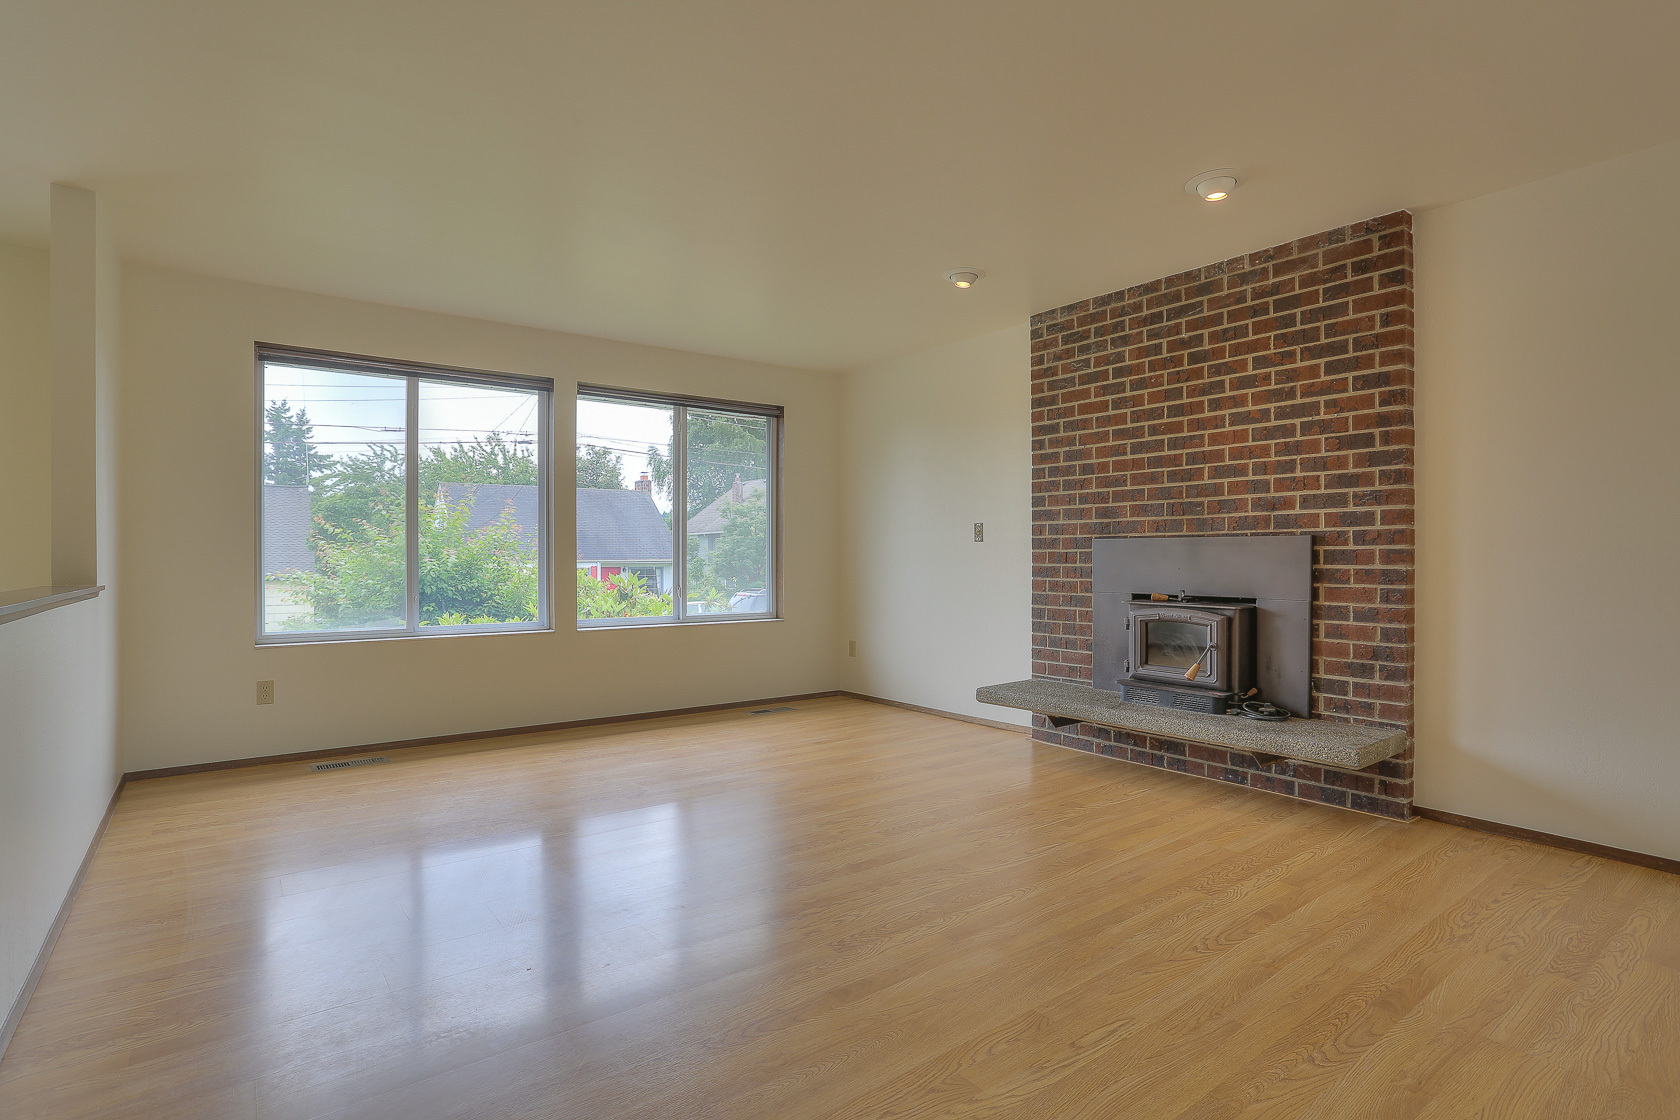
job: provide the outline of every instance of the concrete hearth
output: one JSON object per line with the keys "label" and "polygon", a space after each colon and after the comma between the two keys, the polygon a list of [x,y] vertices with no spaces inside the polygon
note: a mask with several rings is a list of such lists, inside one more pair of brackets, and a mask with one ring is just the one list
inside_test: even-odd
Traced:
{"label": "concrete hearth", "polygon": [[1268,757],[1297,759],[1349,770],[1362,769],[1404,752],[1408,738],[1403,730],[1316,720],[1293,719],[1280,723],[1267,723],[1229,715],[1211,715],[1125,701],[1113,692],[1064,681],[1024,680],[978,688],[975,696],[980,702],[1035,712],[1057,719],[1101,725],[1156,737],[1203,743],[1247,752],[1266,762]]}

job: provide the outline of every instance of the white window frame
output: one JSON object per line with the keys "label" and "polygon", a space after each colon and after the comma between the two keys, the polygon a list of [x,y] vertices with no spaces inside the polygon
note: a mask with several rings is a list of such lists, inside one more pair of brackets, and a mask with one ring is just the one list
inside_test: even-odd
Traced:
{"label": "white window frame", "polygon": [[[440,366],[258,342],[255,347],[256,454],[255,459],[255,634],[259,646],[552,631],[553,579],[551,502],[553,379]],[[403,628],[304,631],[273,634],[264,632],[265,585],[263,569],[263,473],[265,442],[266,364],[270,362],[402,379],[406,386],[406,461],[405,508],[407,579]],[[539,525],[537,531],[538,563],[538,617],[536,621],[453,626],[421,626],[419,622],[419,383],[436,382],[498,387],[539,394],[537,464]]]}
{"label": "white window frame", "polygon": [[[668,616],[639,618],[576,619],[578,630],[599,630],[654,626],[718,624],[779,619],[782,596],[782,526],[781,481],[784,409],[780,406],[637,390],[627,388],[578,383],[576,398],[673,408],[672,470],[673,476],[673,613]],[[766,419],[769,456],[766,484],[767,526],[767,588],[770,600],[765,612],[687,614],[687,412],[690,407],[703,411],[732,412]],[[575,579],[572,615],[576,616]]]}

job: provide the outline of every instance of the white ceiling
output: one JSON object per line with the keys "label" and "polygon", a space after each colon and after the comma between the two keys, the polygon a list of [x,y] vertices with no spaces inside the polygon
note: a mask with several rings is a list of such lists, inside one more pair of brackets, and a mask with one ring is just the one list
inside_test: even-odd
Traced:
{"label": "white ceiling", "polygon": [[[1671,1],[1207,0],[1200,2],[644,2],[237,0],[0,0],[0,240],[43,242],[50,180],[93,187],[111,204],[127,258],[288,287],[812,368],[842,368],[1020,322],[1032,312],[1369,215],[1456,201],[1680,137],[1680,5]],[[1250,181],[1225,204],[1202,204],[1181,189],[1195,171],[1242,167]],[[964,293],[939,279],[953,265],[981,266],[989,277]]]}

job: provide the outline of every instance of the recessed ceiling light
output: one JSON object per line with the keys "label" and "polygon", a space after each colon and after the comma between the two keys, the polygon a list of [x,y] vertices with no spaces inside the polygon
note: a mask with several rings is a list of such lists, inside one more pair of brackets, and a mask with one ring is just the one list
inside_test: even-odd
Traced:
{"label": "recessed ceiling light", "polygon": [[1196,175],[1186,182],[1185,187],[1186,192],[1209,202],[1216,202],[1227,198],[1243,181],[1242,175],[1236,169],[1222,168],[1212,170]]}
{"label": "recessed ceiling light", "polygon": [[960,267],[949,270],[942,275],[944,279],[960,289],[965,289],[970,287],[985,275],[984,271],[977,268],[967,267]]}

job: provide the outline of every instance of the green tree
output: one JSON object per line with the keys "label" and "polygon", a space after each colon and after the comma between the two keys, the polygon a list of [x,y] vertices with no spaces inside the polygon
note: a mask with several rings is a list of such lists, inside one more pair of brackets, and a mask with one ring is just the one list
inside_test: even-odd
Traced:
{"label": "green tree", "polygon": [[389,518],[377,523],[367,522],[345,530],[316,517],[312,537],[317,559],[315,572],[291,573],[268,577],[275,582],[302,585],[301,597],[311,607],[311,614],[289,620],[287,627],[300,630],[359,627],[402,620],[406,591],[406,539],[400,519]]}
{"label": "green tree", "polygon": [[453,506],[441,501],[423,508],[420,538],[419,604],[421,625],[446,624],[445,617],[502,622],[533,621],[538,617],[538,552],[522,538],[510,501],[494,522],[469,534],[466,524],[471,507],[466,502]]}
{"label": "green tree", "polygon": [[609,448],[597,445],[578,444],[576,452],[576,486],[580,488],[613,489],[626,489],[619,459]]}
{"label": "green tree", "polygon": [[687,487],[686,502],[689,516],[694,516],[731,489],[737,477],[747,481],[769,478],[768,422],[765,418],[692,409],[687,413]]}
{"label": "green tree", "polygon": [[330,468],[319,479],[310,500],[314,524],[312,538],[318,550],[323,538],[341,542],[388,530],[394,525],[400,534],[405,509],[406,473],[405,453],[403,449],[386,445],[374,445],[363,454],[332,460]]}
{"label": "green tree", "polygon": [[[687,414],[687,503],[689,516],[694,516],[732,488],[737,477],[746,480],[766,479],[769,472],[768,421],[764,418],[691,409]],[[655,492],[666,499],[672,496],[673,470],[672,457],[660,448],[651,446],[646,451]]]}
{"label": "green tree", "polygon": [[649,445],[646,454],[654,493],[669,499],[671,495],[674,469],[673,459],[657,446]]}
{"label": "green tree", "polygon": [[[346,534],[361,535],[363,525],[382,525],[394,518],[400,525],[406,492],[406,462],[403,448],[375,444],[361,454],[327,461],[329,466],[318,478],[310,505],[315,518]],[[493,433],[486,437],[427,449],[420,464],[421,495],[435,495],[439,485],[450,483],[478,483],[533,486],[539,481],[535,455]]]}
{"label": "green tree", "polygon": [[749,494],[743,502],[725,505],[721,510],[726,525],[708,555],[701,556],[695,538],[690,538],[687,592],[689,601],[706,603],[713,610],[723,610],[736,591],[766,587],[768,579],[768,510],[764,495],[761,491]]}
{"label": "green tree", "polygon": [[267,405],[264,415],[264,482],[275,485],[307,485],[331,467],[333,459],[313,446],[313,426],[305,409],[300,408],[294,412],[288,401],[283,400]]}
{"label": "green tree", "polygon": [[[471,533],[466,529],[469,507],[422,501],[420,505],[420,621],[422,625],[527,621],[537,618],[539,572],[536,552],[521,536],[510,506],[490,525]],[[401,616],[406,592],[406,534],[400,517],[385,517],[347,530],[316,518],[317,571],[273,577],[277,582],[300,583],[313,614],[294,623],[298,629],[363,626]]]}
{"label": "green tree", "polygon": [[754,491],[741,502],[725,505],[721,511],[726,524],[707,560],[714,576],[729,592],[766,587],[768,547],[768,511],[763,491]]}
{"label": "green tree", "polygon": [[731,593],[717,578],[705,557],[691,551],[687,562],[688,578],[685,590],[688,603],[705,603],[711,609],[721,609],[726,605]]}
{"label": "green tree", "polygon": [[434,491],[438,485],[449,483],[479,483],[511,485],[535,485],[538,481],[536,457],[518,445],[507,441],[498,432],[468,442],[457,442],[447,447],[431,447],[424,453],[420,467],[420,479],[425,490]]}
{"label": "green tree", "polygon": [[[535,455],[493,433],[489,437],[428,449],[420,464],[419,527],[420,620],[422,625],[525,621],[538,617],[538,553],[523,537],[510,502],[490,525],[468,532],[470,506],[439,501],[439,487],[448,483],[535,485],[539,479]],[[277,577],[277,583],[300,583],[312,614],[293,623],[298,629],[363,626],[402,617],[406,591],[406,454],[400,447],[373,445],[360,454],[337,459],[323,457],[313,478],[311,543],[317,558],[316,572]]]}

